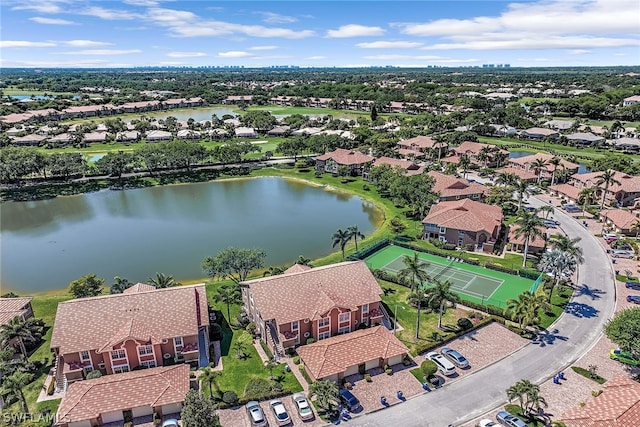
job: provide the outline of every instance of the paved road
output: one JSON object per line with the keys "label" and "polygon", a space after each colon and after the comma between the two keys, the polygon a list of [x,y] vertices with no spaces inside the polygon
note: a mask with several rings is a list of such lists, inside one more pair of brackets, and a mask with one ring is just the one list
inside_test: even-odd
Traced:
{"label": "paved road", "polygon": [[[359,417],[349,422],[351,426],[374,427],[392,426],[413,427],[444,427],[450,424],[458,425],[474,419],[506,403],[505,390],[517,381],[524,378],[540,383],[566,368],[588,350],[597,340],[602,332],[604,323],[613,315],[615,302],[615,282],[611,265],[604,250],[593,236],[579,223],[557,208],[554,217],[561,222],[561,228],[571,237],[580,237],[585,261],[579,268],[579,283],[584,285],[567,307],[563,316],[544,334],[540,343],[532,343],[497,363],[437,390],[384,410]],[[530,197],[529,204],[537,207],[544,203]]]}

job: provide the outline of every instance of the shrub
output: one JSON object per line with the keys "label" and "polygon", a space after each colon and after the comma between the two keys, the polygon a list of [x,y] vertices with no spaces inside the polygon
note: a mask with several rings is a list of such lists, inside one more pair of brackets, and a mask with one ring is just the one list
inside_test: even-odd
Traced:
{"label": "shrub", "polygon": [[344,383],[344,387],[347,389],[351,389],[352,387],[352,383],[347,381],[347,382]]}
{"label": "shrub", "polygon": [[224,403],[229,404],[233,404],[237,402],[238,398],[237,394],[233,391],[225,391],[223,394],[222,399]]}
{"label": "shrub", "polygon": [[366,184],[364,184],[362,188],[363,188],[364,191],[369,191],[370,189],[370,187]]}
{"label": "shrub", "polygon": [[385,368],[385,372],[387,375],[391,375],[393,374],[393,370],[390,368],[386,369]]}
{"label": "shrub", "polygon": [[437,371],[437,365],[431,360],[425,360],[425,361],[421,363],[420,368],[423,374],[426,378],[429,378],[434,375]]}
{"label": "shrub", "polygon": [[307,339],[306,342],[307,346],[309,344],[311,344],[315,342],[315,339],[311,337]]}
{"label": "shrub", "polygon": [[359,373],[359,374],[364,375],[366,372],[365,366],[363,365],[359,365],[358,369]]}
{"label": "shrub", "polygon": [[457,324],[460,328],[464,330],[468,330],[472,328],[473,326],[473,324],[470,319],[466,318],[461,318],[457,320]]}
{"label": "shrub", "polygon": [[602,395],[603,390],[592,390],[591,393],[593,397],[598,397],[601,393]]}
{"label": "shrub", "polygon": [[193,372],[189,372],[189,378],[193,378],[192,379],[196,377],[195,373]]}
{"label": "shrub", "polygon": [[52,378],[47,388],[47,395],[51,396],[52,395],[54,394],[55,388],[55,378]]}
{"label": "shrub", "polygon": [[246,327],[246,331],[253,337],[255,338],[257,330],[257,328],[254,322],[250,322]]}
{"label": "shrub", "polygon": [[87,374],[86,379],[92,379],[99,378],[103,375],[102,374],[99,370],[93,370]]}
{"label": "shrub", "polygon": [[256,377],[249,380],[245,387],[244,392],[244,399],[253,398],[258,399],[263,396],[267,394],[271,391],[271,385],[269,381],[263,378]]}
{"label": "shrub", "polygon": [[372,382],[372,378],[370,374],[366,373],[365,375],[364,373],[364,378],[366,382]]}
{"label": "shrub", "polygon": [[274,392],[278,393],[283,391],[284,389],[284,387],[281,382],[277,381],[275,381],[271,383],[271,391]]}
{"label": "shrub", "polygon": [[211,362],[208,364],[209,368],[215,368],[216,365],[215,362]]}
{"label": "shrub", "polygon": [[295,356],[294,358],[293,356],[293,363],[297,365],[301,364],[300,363],[300,358],[299,356]]}
{"label": "shrub", "polygon": [[402,362],[404,366],[409,366],[413,364],[413,362],[411,358],[407,356],[405,356]]}

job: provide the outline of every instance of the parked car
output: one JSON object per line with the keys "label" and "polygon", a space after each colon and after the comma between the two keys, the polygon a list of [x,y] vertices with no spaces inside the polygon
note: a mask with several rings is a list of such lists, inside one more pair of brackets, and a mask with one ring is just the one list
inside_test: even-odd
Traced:
{"label": "parked car", "polygon": [[441,353],[455,365],[460,368],[465,369],[469,367],[469,363],[467,359],[461,354],[457,351],[447,347],[441,348]]}
{"label": "parked car", "polygon": [[526,211],[531,212],[535,212],[536,210],[536,208],[531,206],[523,206],[523,209]]}
{"label": "parked car", "polygon": [[640,290],[640,282],[626,282],[625,285],[626,288],[636,290]]}
{"label": "parked car", "polygon": [[618,238],[619,237],[618,234],[614,233],[605,233],[604,235],[603,233],[603,238],[605,239],[609,238],[614,237]]}
{"label": "parked car", "polygon": [[630,259],[635,257],[635,253],[634,251],[624,250],[613,250],[611,253],[612,257],[617,258],[625,258]]}
{"label": "parked car", "polygon": [[361,407],[359,400],[347,389],[341,389],[339,392],[340,399],[342,403],[350,412],[354,412],[360,409]]}
{"label": "parked car", "polygon": [[274,414],[276,421],[279,426],[287,425],[291,423],[291,419],[282,401],[278,399],[270,400],[270,406]]}
{"label": "parked car", "polygon": [[477,424],[481,427],[499,427],[499,424],[489,419],[483,419]]}
{"label": "parked car", "polygon": [[524,421],[517,417],[505,411],[500,411],[496,416],[496,418],[500,424],[509,427],[527,427],[527,425]]}
{"label": "parked car", "polygon": [[162,427],[179,427],[179,424],[177,419],[167,419],[162,423]]}
{"label": "parked car", "polygon": [[455,375],[456,371],[455,367],[452,362],[447,359],[442,355],[436,352],[430,352],[426,354],[426,358],[433,361],[438,366],[438,370],[444,375],[448,376]]}
{"label": "parked car", "polygon": [[640,359],[631,352],[626,352],[619,349],[612,349],[609,354],[610,358],[614,360],[617,360],[623,363],[630,365],[636,366],[640,366]]}
{"label": "parked car", "polygon": [[251,426],[256,427],[262,427],[267,426],[267,421],[264,413],[258,401],[249,401],[245,406]]}
{"label": "parked car", "polygon": [[557,228],[557,226],[556,221],[549,220],[545,220],[543,223],[544,226],[548,228]]}
{"label": "parked car", "polygon": [[640,296],[636,295],[630,295],[626,297],[628,303],[629,302],[637,304],[640,304]]}
{"label": "parked car", "polygon": [[612,236],[610,237],[606,237],[604,241],[610,245],[614,242],[621,239],[617,236]]}
{"label": "parked car", "polygon": [[309,402],[303,392],[293,394],[292,398],[296,408],[299,415],[302,420],[309,420],[314,418],[314,414]]}

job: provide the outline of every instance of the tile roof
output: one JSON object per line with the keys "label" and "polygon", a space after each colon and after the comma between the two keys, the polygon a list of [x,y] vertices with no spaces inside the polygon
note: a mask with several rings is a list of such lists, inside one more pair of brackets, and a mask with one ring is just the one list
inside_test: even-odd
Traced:
{"label": "tile roof", "polygon": [[112,411],[125,410],[142,406],[158,407],[164,405],[183,402],[189,389],[189,365],[184,364],[165,367],[160,367],[104,376],[94,379],[75,382],[70,385],[66,394],[61,401],[58,411],[58,419],[74,422],[97,418],[100,414]]}
{"label": "tile roof", "polygon": [[[619,191],[623,191],[629,193],[640,192],[640,177],[627,174],[616,170],[614,174],[615,179],[621,183],[620,185],[614,183],[609,186],[608,191],[611,193],[615,193]],[[576,174],[572,175],[573,179],[589,185],[594,185],[598,181],[599,177],[603,175],[603,171],[599,171],[582,174]],[[602,188],[604,188],[603,184]]]}
{"label": "tile roof", "polygon": [[17,316],[22,316],[27,310],[26,306],[32,301],[32,297],[20,297],[16,298],[0,298],[0,326],[7,323]]}
{"label": "tile roof", "polygon": [[296,263],[284,271],[283,274],[295,273],[307,271],[311,269],[312,267],[304,265],[298,264]]}
{"label": "tile roof", "polygon": [[640,425],[640,384],[623,375],[613,378],[605,383],[603,393],[582,407],[572,409],[563,415],[560,420],[568,427],[623,427]]}
{"label": "tile roof", "polygon": [[498,169],[494,172],[498,175],[502,173],[510,173],[515,174],[518,178],[528,180],[537,180],[538,176],[534,173],[526,170],[515,167],[507,167]]}
{"label": "tile roof", "polygon": [[425,153],[418,151],[410,149],[401,148],[397,150],[397,151],[399,155],[407,157],[411,155],[417,158],[425,157]]}
{"label": "tile roof", "polygon": [[[538,159],[541,159],[548,163],[554,156],[550,154],[544,153],[536,153],[534,154],[517,158],[513,158],[509,159],[509,163],[514,163],[523,166],[533,163]],[[561,165],[566,169],[578,169],[579,165],[568,161],[564,159],[561,159]],[[550,165],[546,165],[548,170],[552,170],[554,166]]]}
{"label": "tile roof", "polygon": [[499,152],[497,151],[508,152],[505,150],[500,150],[497,146],[489,144],[482,143],[470,141],[464,141],[457,147],[453,147],[451,150],[459,154],[471,154],[475,155],[479,154],[482,149],[486,147],[490,148],[492,152]]}
{"label": "tile roof", "polygon": [[409,139],[398,142],[398,146],[403,147],[409,147],[414,146],[419,147],[423,149],[428,148],[433,148],[440,145],[445,146],[447,144],[436,142],[432,137],[420,135]]}
{"label": "tile roof", "polygon": [[[518,236],[514,233],[520,228],[518,225],[512,225],[509,230],[508,239],[509,243],[520,245],[524,245],[524,240],[525,240],[523,236]],[[529,248],[544,248],[546,244],[546,241],[544,237],[536,237],[534,240],[529,242]],[[546,236],[548,231],[547,227],[540,227],[540,230],[543,231],[543,236]]]}
{"label": "tile roof", "polygon": [[380,358],[384,359],[408,353],[408,348],[383,326],[372,327],[318,341],[312,344],[302,346],[297,349],[298,354],[314,378],[318,379],[345,372],[348,367],[364,363],[368,361]]}
{"label": "tile roof", "polygon": [[454,177],[456,176],[448,175],[435,171],[429,171],[427,174],[436,180],[432,191],[439,193],[441,197],[466,196],[474,194],[484,194],[489,190],[486,186],[476,183],[471,183],[465,179]]}
{"label": "tile roof", "polygon": [[141,283],[136,283],[136,284],[128,288],[123,291],[124,294],[129,294],[143,292],[151,291],[155,291],[156,287],[152,285]]}
{"label": "tile roof", "polygon": [[372,166],[375,167],[377,166],[388,165],[392,167],[399,167],[405,170],[406,175],[414,175],[419,174],[424,172],[424,167],[420,166],[409,160],[399,159],[392,158],[384,156],[376,159]]}
{"label": "tile roof", "polygon": [[578,141],[586,141],[591,142],[602,141],[605,139],[604,138],[600,136],[596,136],[595,134],[588,132],[590,133],[583,132],[579,132],[577,133],[573,133],[566,136],[567,140]]}
{"label": "tile roof", "polygon": [[545,128],[533,127],[534,128],[530,128],[523,131],[522,132],[528,135],[541,135],[545,136],[556,135],[559,133],[557,131]]}
{"label": "tile roof", "polygon": [[548,187],[551,190],[563,194],[568,197],[574,200],[578,200],[581,189],[570,184],[565,183],[556,185]]}
{"label": "tile roof", "polygon": [[332,152],[323,154],[323,155],[317,157],[317,160],[325,161],[331,159],[333,159],[337,164],[344,165],[353,165],[362,164],[375,161],[374,157],[355,151],[338,148]]}
{"label": "tile roof", "polygon": [[628,211],[620,209],[608,209],[610,210],[605,210],[600,213],[601,217],[603,217],[609,220],[618,228],[622,230],[630,230],[636,223],[640,221],[639,217]]}
{"label": "tile roof", "polygon": [[[134,291],[119,294],[77,299],[59,303],[56,315],[50,348],[59,347],[61,355],[85,350],[102,349],[118,340],[128,337],[152,342],[158,339],[197,334],[199,326],[208,320],[208,312],[206,294],[204,285],[193,285],[143,291],[140,286]],[[200,316],[198,319],[198,303]]]}
{"label": "tile roof", "polygon": [[249,287],[256,307],[264,320],[275,319],[279,325],[296,320],[307,319],[312,320],[321,316],[335,307],[340,307],[355,310],[358,306],[379,301],[382,289],[366,265],[363,261],[352,261],[318,267],[304,271],[267,277],[244,282],[240,285]]}
{"label": "tile roof", "polygon": [[441,227],[474,232],[481,231],[485,231],[489,233],[493,233],[495,227],[499,227],[503,218],[502,210],[500,206],[495,206],[474,201],[470,199],[463,199],[461,200],[440,202],[432,206],[428,214],[422,221],[422,223],[436,224]]}

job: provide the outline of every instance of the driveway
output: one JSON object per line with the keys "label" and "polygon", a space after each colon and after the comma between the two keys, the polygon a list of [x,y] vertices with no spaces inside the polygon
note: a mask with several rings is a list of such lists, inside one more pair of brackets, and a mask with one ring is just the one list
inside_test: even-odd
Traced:
{"label": "driveway", "polygon": [[[578,292],[568,306],[567,312],[546,332],[538,343],[531,343],[500,361],[450,384],[437,392],[421,395],[404,403],[379,412],[365,415],[352,421],[352,425],[371,427],[397,425],[405,427],[442,427],[450,424],[459,425],[492,411],[506,402],[505,390],[519,380],[525,378],[540,384],[567,367],[588,351],[593,344],[600,338],[604,324],[613,314],[615,303],[615,284],[610,262],[603,248],[585,227],[557,208],[553,217],[561,222],[561,228],[571,237],[580,237],[585,261],[579,268],[579,283],[587,285],[589,292]],[[535,207],[545,204],[531,196],[528,202]]]}
{"label": "driveway", "polygon": [[[218,411],[220,422],[223,427],[251,427],[244,405],[230,409],[224,409]],[[287,410],[292,420],[289,426],[298,426],[313,427],[322,426],[327,424],[316,415],[313,420],[305,421],[301,420],[296,410],[291,396],[285,396],[280,398]],[[276,419],[269,405],[269,401],[262,401],[260,404],[263,410],[269,426],[277,426]]]}

